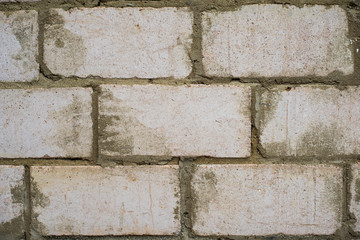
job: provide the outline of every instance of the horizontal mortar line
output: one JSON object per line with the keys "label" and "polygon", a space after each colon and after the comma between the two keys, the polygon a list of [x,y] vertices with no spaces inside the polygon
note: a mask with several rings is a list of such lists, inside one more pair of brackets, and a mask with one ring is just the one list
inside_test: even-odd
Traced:
{"label": "horizontal mortar line", "polygon": [[54,239],[65,240],[92,239],[101,239],[105,240],[107,239],[116,240],[114,239],[123,240],[129,240],[133,239],[135,240],[139,239],[148,240],[157,239],[162,240],[169,239],[171,240],[180,239],[181,236],[179,235],[172,236],[168,235],[117,235],[99,235],[101,236],[93,235],[94,236],[88,235],[65,235],[61,236],[41,236],[45,239]]}
{"label": "horizontal mortar line", "polygon": [[72,88],[79,87],[86,88],[97,87],[101,85],[162,85],[169,86],[204,85],[215,85],[242,84],[247,84],[255,86],[253,87],[260,86],[272,87],[281,86],[290,86],[294,87],[301,86],[312,86],[310,85],[324,86],[355,87],[360,86],[360,81],[356,83],[338,83],[330,82],[322,81],[324,82],[311,81],[301,82],[297,81],[296,83],[292,82],[286,82],[276,83],[268,81],[241,81],[226,79],[228,80],[209,80],[205,81],[193,80],[157,80],[150,82],[147,80],[132,80],[134,81],[128,79],[124,80],[101,80],[85,79],[80,82],[77,80],[71,80],[67,79],[65,80],[61,80],[50,82],[52,80],[37,82],[36,81],[32,82],[21,83],[17,82],[12,83],[6,82],[0,82],[0,89],[31,89],[44,88],[48,89],[55,88]]}
{"label": "horizontal mortar line", "polygon": [[263,164],[285,164],[290,163],[309,164],[313,163],[320,164],[328,163],[337,164],[350,163],[360,161],[360,155],[354,156],[330,157],[325,156],[321,157],[309,157],[305,156],[295,157],[274,157],[276,156],[268,157],[264,157],[266,158],[261,157],[237,158],[205,158],[201,157],[195,158],[185,158],[180,161],[192,161],[196,163],[200,163],[211,164],[213,160],[220,164],[223,162],[229,164],[235,164],[239,163],[244,164],[251,163],[258,164],[256,163]]}
{"label": "horizontal mortar line", "polygon": [[[181,2],[155,1],[150,1],[146,2],[138,1],[110,1],[108,2],[104,1],[100,1],[100,5],[97,7],[112,7],[116,8],[129,7],[151,7],[155,8],[172,7],[187,7],[194,10],[199,11],[215,11],[219,12],[228,11],[234,11],[239,10],[233,8],[241,8],[241,6],[252,5],[262,5],[266,4],[283,5],[291,5],[299,7],[308,6],[320,5],[329,6],[343,6],[345,7],[352,3],[352,1],[342,2],[337,3],[333,2],[324,3],[324,1],[318,0],[319,1],[314,0],[310,2],[299,4],[299,2],[295,0],[285,0],[281,2],[274,0],[267,0],[263,1],[257,0],[259,1],[248,1],[246,2],[238,1],[235,3],[231,3],[231,1],[219,4],[211,4],[199,2],[196,2],[190,5],[185,2]],[[93,8],[91,4],[89,8]]]}
{"label": "horizontal mortar line", "polygon": [[135,155],[131,156],[127,156],[109,157],[104,157],[100,155],[101,160],[106,161],[112,162],[121,161],[127,162],[131,161],[138,162],[144,161],[159,162],[167,162],[174,161],[179,159],[179,157],[163,156],[137,156]]}
{"label": "horizontal mortar line", "polygon": [[355,162],[360,160],[360,155],[343,155],[341,156],[319,156],[313,157],[309,156],[289,157],[274,156],[268,157],[253,156],[241,158],[214,157],[208,156],[181,156],[167,157],[169,158],[158,156],[131,156],[123,157],[103,158],[104,161],[115,162],[120,161],[125,162],[129,162],[135,163],[141,161],[149,161],[149,163],[166,162],[175,161],[179,158],[179,161],[188,162],[202,162],[210,164],[215,163],[229,163],[239,164],[255,163],[253,164],[261,163],[299,163],[299,161],[302,163],[344,163]]}
{"label": "horizontal mortar line", "polygon": [[93,165],[82,163],[84,164],[78,163],[63,163],[59,164],[53,163],[38,163],[29,162],[25,163],[14,164],[10,163],[0,163],[0,166],[29,166],[30,168],[33,167],[57,167],[55,166],[62,167],[89,167],[100,166],[98,165]]}
{"label": "horizontal mortar line", "polygon": [[[56,160],[63,161],[61,160],[75,161],[79,161],[90,162],[93,160],[86,158],[72,158],[70,157],[66,158],[58,157],[40,158],[33,157],[15,158],[10,158],[0,157],[0,161],[25,161],[27,160],[31,161],[42,160],[46,160],[51,161]],[[0,163],[1,165],[1,162]]]}
{"label": "horizontal mortar line", "polygon": [[191,239],[194,240],[218,240],[222,238],[224,238],[227,240],[241,240],[256,239],[260,238],[261,239],[313,239],[325,240],[334,239],[330,237],[335,236],[333,235],[315,235],[317,234],[309,235],[296,235],[284,234],[278,233],[280,234],[264,235],[218,235],[200,236],[193,235]]}
{"label": "horizontal mortar line", "polygon": [[[173,76],[148,77],[139,77],[135,76],[131,77],[104,77],[90,74],[85,77],[74,75],[66,76],[54,74],[45,74],[40,71],[38,75],[48,79],[54,79],[54,81],[62,80],[66,79],[87,80],[85,79],[94,80],[142,80],[140,81],[149,80],[189,80],[196,79],[205,80],[209,79],[224,80],[245,80],[249,81],[258,80],[307,80],[328,80],[332,79],[341,80],[345,80],[348,78],[352,78],[357,74],[355,73],[346,75],[340,74],[334,75],[330,73],[330,74],[323,76],[311,75],[289,76],[260,76],[234,76],[230,75],[226,76],[206,75],[206,73],[198,73],[190,74],[186,76],[180,78],[176,78]],[[360,78],[360,76],[357,77]]]}
{"label": "horizontal mortar line", "polygon": [[47,87],[68,86],[73,86],[94,87],[103,84],[119,84],[123,85],[127,84],[131,85],[138,84],[150,84],[155,83],[159,81],[165,82],[165,81],[169,84],[177,84],[181,83],[185,84],[189,84],[191,82],[188,80],[173,80],[169,79],[165,80],[158,80],[153,81],[146,79],[141,80],[137,79],[113,79],[109,80],[105,79],[70,79],[66,79],[58,80],[53,80],[49,79],[37,81],[29,82],[0,82],[0,87],[27,87],[31,88],[32,87],[43,86]]}
{"label": "horizontal mortar line", "polygon": [[228,11],[235,11],[234,7],[239,7],[248,5],[263,4],[274,4],[281,5],[285,4],[290,5],[301,7],[305,5],[310,6],[316,5],[333,6],[343,6],[345,7],[352,3],[352,1],[341,2],[337,3],[333,2],[324,3],[324,1],[312,1],[308,3],[299,4],[299,2],[295,0],[285,0],[280,3],[275,0],[270,1],[268,0],[266,1],[253,1],[232,3],[218,4],[211,5],[198,2],[193,3],[190,7],[186,2],[182,2],[154,1],[149,1],[145,2],[141,1],[101,1],[98,3],[91,3],[84,1],[85,6],[80,3],[71,5],[65,4],[59,4],[55,3],[47,4],[41,1],[33,2],[6,2],[0,3],[0,11],[6,10],[4,11],[20,10],[21,7],[25,10],[41,10],[53,8],[62,8],[66,10],[73,8],[85,8],[108,7],[118,8],[129,7],[150,7],[154,8],[173,7],[187,7],[199,11],[208,11],[210,10],[219,12]]}
{"label": "horizontal mortar line", "polygon": [[[251,164],[252,165],[284,165],[288,164],[303,165],[324,165],[328,164],[333,165],[338,165],[358,163],[360,160],[360,156],[355,157],[323,157],[311,158],[307,157],[291,158],[286,158],[280,159],[275,157],[269,158],[210,158],[198,157],[194,158],[188,157],[180,157],[180,159],[159,160],[145,159],[134,159],[130,157],[128,159],[114,160],[104,160],[104,165],[106,166],[112,163],[121,166],[130,166],[130,163],[138,166],[149,165],[163,166],[166,165],[179,165],[178,161],[184,162],[188,162],[200,165],[236,164],[243,165]],[[32,165],[37,166],[41,165],[48,166],[101,166],[101,164],[89,160],[73,159],[61,159],[57,158],[51,159],[34,158],[30,159],[25,158],[21,159],[8,159],[0,158],[0,165]]]}
{"label": "horizontal mortar line", "polygon": [[[140,239],[179,239],[181,235],[170,236],[162,235],[104,235],[100,236],[82,235],[65,235],[63,236],[42,236],[46,239],[65,239],[63,240],[82,239],[117,239],[121,240],[135,239],[133,240]],[[277,238],[281,239],[292,238],[290,239],[297,238],[307,238],[316,237],[316,239],[329,239],[330,235],[299,235],[277,234],[271,235],[250,235],[252,236],[244,235],[216,235],[202,236],[192,235],[190,239],[196,240],[200,240],[204,239],[208,240],[212,239],[217,240],[221,237],[225,237],[227,239],[249,239],[249,237],[262,238]]]}
{"label": "horizontal mortar line", "polygon": [[[326,155],[312,156],[301,155],[297,156],[266,156],[262,157],[260,156],[236,157],[219,157],[204,155],[194,155],[190,156],[184,155],[171,156],[167,155],[139,155],[111,156],[113,157],[105,156],[100,154],[100,158],[106,161],[127,161],[132,160],[136,161],[143,160],[164,161],[183,160],[222,160],[243,161],[250,160],[283,161],[287,161],[310,160],[319,161],[326,160],[339,161],[343,160],[360,159],[360,154],[339,155],[335,155],[327,156]],[[0,161],[6,160],[9,161],[40,160],[56,160],[63,161],[61,160],[92,162],[91,157],[28,157],[0,157]]]}
{"label": "horizontal mortar line", "polygon": [[0,165],[47,165],[51,166],[51,165],[55,166],[62,165],[69,165],[74,166],[72,165],[95,166],[102,166],[102,165],[106,166],[112,164],[126,166],[129,164],[142,165],[178,165],[178,160],[176,159],[163,160],[143,159],[133,159],[121,160],[123,159],[111,160],[103,159],[103,162],[100,163],[94,160],[69,159],[49,158],[43,159],[45,158],[33,158],[29,159],[29,158],[12,159],[0,158]]}
{"label": "horizontal mortar line", "polygon": [[186,155],[170,156],[138,155],[132,155],[111,157],[101,156],[106,160],[117,160],[138,159],[143,159],[150,158],[155,160],[157,159],[162,160],[187,159],[194,160],[203,159],[226,160],[235,160],[240,161],[256,159],[269,160],[288,160],[311,159],[322,160],[326,159],[335,160],[347,159],[360,158],[360,154],[350,154],[348,155],[337,155],[327,156],[325,155],[313,156],[263,156],[265,157],[251,155],[247,157],[218,157],[206,155],[198,155],[188,156]]}
{"label": "horizontal mortar line", "polygon": [[[112,81],[124,81],[128,80],[147,81],[169,81],[167,80],[176,81],[205,81],[209,80],[214,81],[242,81],[246,82],[263,81],[295,81],[293,80],[300,81],[342,81],[351,80],[355,78],[360,80],[360,75],[355,73],[347,75],[342,75],[334,76],[330,74],[325,76],[308,75],[302,76],[258,76],[254,77],[246,76],[224,76],[224,77],[195,73],[189,75],[185,77],[179,78],[174,78],[173,76],[165,77],[105,77],[93,75],[89,74],[89,75],[85,77],[81,77],[74,75],[68,76],[45,74],[41,71],[38,75],[52,81],[76,80],[79,81],[83,80]],[[200,58],[201,56],[197,56]]]}
{"label": "horizontal mortar line", "polygon": [[296,161],[290,162],[203,162],[199,161],[201,162],[193,162],[194,164],[199,165],[302,165],[306,166],[306,165],[310,166],[315,165],[327,165],[342,166],[346,164],[354,164],[359,163],[359,161],[349,162],[331,162],[333,161],[325,162],[320,162],[314,161],[302,162],[304,161],[298,162],[294,162]]}

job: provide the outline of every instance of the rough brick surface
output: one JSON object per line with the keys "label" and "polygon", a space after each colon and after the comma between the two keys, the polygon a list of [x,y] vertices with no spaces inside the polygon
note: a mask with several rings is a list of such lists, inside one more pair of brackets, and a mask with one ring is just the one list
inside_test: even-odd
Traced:
{"label": "rough brick surface", "polygon": [[91,166],[84,166],[32,167],[31,171],[33,191],[32,196],[32,210],[37,217],[33,221],[34,228],[43,235],[155,235],[170,235],[176,233],[180,230],[179,201],[179,185],[178,166],[149,166],[104,168]]}
{"label": "rough brick surface", "polygon": [[88,88],[70,88],[54,89],[42,89],[24,90],[14,89],[0,90],[0,157],[11,158],[42,157],[87,157],[91,155],[92,140],[91,97],[92,90]]}
{"label": "rough brick surface", "polygon": [[238,85],[218,85],[206,86],[202,85],[178,86],[152,85],[136,85],[132,86],[120,85],[102,85],[99,103],[100,117],[99,121],[100,127],[100,153],[105,156],[145,155],[164,156],[191,156],[208,155],[218,157],[246,157],[250,155],[251,124],[250,119],[250,87]]}
{"label": "rough brick surface", "polygon": [[20,166],[4,166],[0,166],[0,239],[19,239],[23,235],[24,229],[23,217],[24,191],[24,167]]}
{"label": "rough brick surface", "polygon": [[203,39],[203,63],[206,74],[212,76],[254,77],[259,76],[271,77],[278,76],[301,76],[312,75],[325,76],[335,71],[339,71],[345,74],[351,74],[353,70],[353,62],[351,52],[349,48],[350,42],[347,37],[348,29],[348,24],[345,11],[337,6],[305,6],[300,8],[289,5],[264,4],[243,6],[238,11],[224,12],[206,12],[202,15]]}
{"label": "rough brick surface", "polygon": [[23,82],[37,80],[39,76],[39,66],[36,59],[38,52],[38,35],[37,12],[32,10],[30,11],[19,11],[13,12],[9,15],[3,12],[0,12],[0,81],[9,82]]}
{"label": "rough brick surface", "polygon": [[179,78],[185,77],[191,73],[191,63],[188,53],[191,47],[192,21],[192,15],[187,8],[123,8],[89,8],[65,10],[59,9],[52,9],[52,23],[45,25],[44,60],[51,73],[67,76],[75,75],[80,77],[95,76],[110,78],[129,78],[133,77],[146,78],[172,77]]}
{"label": "rough brick surface", "polygon": [[353,226],[354,231],[360,232],[360,164],[358,163],[352,166],[351,172],[352,178],[350,186],[351,199],[350,202],[350,212],[354,214],[356,221]]}
{"label": "rough brick surface", "polygon": [[338,167],[319,165],[315,166],[297,165],[203,165],[197,166],[192,182],[193,197],[195,202],[193,229],[198,235],[269,235],[282,233],[302,235],[307,234],[333,234],[341,225],[342,181],[342,169]]}
{"label": "rough brick surface", "polygon": [[274,88],[269,91],[265,89],[258,99],[257,107],[258,109],[257,124],[260,129],[260,142],[267,156],[323,156],[360,154],[359,140],[360,136],[360,129],[357,127],[360,121],[360,88],[356,87],[349,87],[342,90],[332,87],[310,86],[312,87],[298,87],[290,89],[278,88]]}

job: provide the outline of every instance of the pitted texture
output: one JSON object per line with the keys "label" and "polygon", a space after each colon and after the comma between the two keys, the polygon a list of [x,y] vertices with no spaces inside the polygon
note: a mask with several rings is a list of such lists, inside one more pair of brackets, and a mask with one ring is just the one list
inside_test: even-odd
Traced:
{"label": "pitted texture", "polygon": [[258,165],[233,165],[203,165],[197,166],[192,181],[192,189],[195,203],[193,228],[196,234],[203,235],[267,235],[280,233],[294,235],[319,234],[333,234],[341,225],[341,216],[340,212],[342,201],[342,171],[339,167],[319,165],[313,166],[289,165],[272,165],[268,164]]}
{"label": "pitted texture", "polygon": [[75,166],[63,167],[31,167],[31,174],[33,178],[32,183],[38,191],[33,193],[33,211],[37,216],[33,223],[37,231],[44,235],[171,235],[177,233],[180,227],[179,208],[179,179],[177,166],[149,166],[127,167],[104,168],[92,166]]}
{"label": "pitted texture", "polygon": [[38,25],[37,21],[38,15],[36,11],[33,10],[29,11],[16,11],[7,16],[4,12],[0,12],[0,70],[0,82],[25,82],[35,80],[37,80],[39,76],[39,65],[37,61],[38,49]]}
{"label": "pitted texture", "polygon": [[61,157],[90,157],[92,150],[92,139],[91,96],[92,90],[88,88],[54,88],[50,89],[31,89],[27,90],[17,89],[0,90],[0,126],[0,157],[5,158],[26,158],[33,157],[38,158]]}
{"label": "pitted texture", "polygon": [[286,5],[264,4],[243,6],[239,10],[227,12],[206,12],[202,15],[203,39],[203,66],[207,75],[224,77],[228,76],[239,77],[271,77],[286,76],[290,77],[311,75],[324,76],[338,70],[344,74],[352,74],[354,67],[350,43],[348,36],[348,24],[345,11],[337,6],[328,7],[322,6],[305,6],[301,8]]}
{"label": "pitted texture", "polygon": [[148,155],[163,156],[198,156],[202,155],[220,157],[245,157],[250,155],[250,140],[251,136],[250,125],[250,88],[246,86],[236,85],[199,86],[195,85],[187,86],[173,86],[143,85],[125,86],[103,85],[101,91],[99,106],[100,138],[100,154],[106,156]]}
{"label": "pitted texture", "polygon": [[46,65],[52,73],[62,75],[67,77],[72,76],[86,77],[91,76],[97,76],[105,78],[153,78],[168,77],[183,78],[188,76],[192,69],[188,53],[192,42],[191,36],[192,32],[192,13],[186,8],[163,8],[159,9],[147,8],[102,8],[90,9],[83,8],[66,11],[59,9],[51,9],[52,19],[59,19],[45,25],[44,61]]}

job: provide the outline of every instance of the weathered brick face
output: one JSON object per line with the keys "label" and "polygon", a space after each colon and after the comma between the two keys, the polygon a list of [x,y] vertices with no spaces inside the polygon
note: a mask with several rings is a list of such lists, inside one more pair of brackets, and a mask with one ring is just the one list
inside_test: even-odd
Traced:
{"label": "weathered brick face", "polygon": [[349,0],[218,1],[208,0],[151,1],[69,0],[42,1],[38,0],[0,0],[0,240],[87,239],[179,240],[258,239],[356,239],[360,237],[360,68],[360,3]]}
{"label": "weathered brick face", "polygon": [[352,54],[349,47],[350,42],[347,36],[348,32],[348,25],[345,11],[337,6],[330,7],[320,6],[305,6],[301,8],[294,6],[287,6],[271,4],[243,6],[240,10],[219,13],[215,11],[206,12],[202,15],[203,39],[203,52],[204,58],[203,63],[206,74],[210,76],[259,77],[266,77],[289,76],[289,77],[310,75],[325,76],[335,71],[339,71],[345,74],[351,74],[353,70]]}
{"label": "weathered brick face", "polygon": [[91,88],[54,88],[52,89],[33,89],[29,90],[15,89],[6,89],[0,90],[1,107],[0,112],[0,122],[2,127],[0,131],[1,136],[0,140],[1,146],[0,155],[5,158],[52,157],[87,157],[91,156],[92,138],[91,97]]}
{"label": "weathered brick face", "polygon": [[24,176],[24,167],[18,166],[2,165],[4,166],[0,166],[0,214],[0,237],[6,239],[20,239],[23,234],[25,229],[24,224],[24,196],[23,194],[25,189]]}
{"label": "weathered brick face", "polygon": [[37,25],[38,13],[32,9],[31,11],[16,11],[9,14],[2,12],[0,14],[0,27],[1,31],[0,44],[0,60],[1,58],[0,67],[1,68],[0,75],[0,82],[23,82],[37,80],[39,75],[39,65],[36,59],[38,52],[38,23]]}
{"label": "weathered brick face", "polygon": [[265,154],[271,156],[291,156],[348,155],[360,153],[359,143],[360,135],[360,130],[357,126],[360,121],[360,105],[354,103],[359,102],[360,95],[360,91],[358,87],[350,87],[341,90],[334,87],[314,86],[304,87],[284,88],[283,87],[266,90],[259,94],[257,103],[258,111],[257,121],[260,132],[260,143],[264,149]]}
{"label": "weathered brick face", "polygon": [[192,187],[195,204],[193,225],[195,233],[202,235],[266,235],[283,233],[292,235],[321,234],[333,234],[341,225],[341,216],[340,212],[342,201],[342,170],[338,167],[318,165],[314,166],[288,165],[201,165],[196,168],[192,183]]}
{"label": "weathered brick face", "polygon": [[180,230],[179,203],[179,179],[177,166],[151,166],[103,168],[95,166],[41,167],[31,167],[32,185],[32,206],[33,214],[37,216],[33,221],[34,228],[43,235],[164,235],[171,235],[176,233]]}
{"label": "weathered brick face", "polygon": [[101,93],[99,101],[100,142],[99,146],[101,154],[107,156],[148,155],[160,156],[164,155],[175,156],[199,156],[203,155],[219,157],[246,157],[250,155],[250,87],[234,85],[226,86],[221,85],[215,86],[173,86],[147,85],[122,86],[106,85],[101,87]]}
{"label": "weathered brick face", "polygon": [[162,8],[158,9],[148,8],[106,8],[86,9],[82,8],[69,11],[58,9],[50,9],[51,17],[54,21],[45,25],[44,56],[44,62],[52,73],[67,76],[77,76],[81,77],[96,76],[107,78],[130,78],[134,77],[145,78],[174,77],[183,78],[189,75],[191,71],[191,65],[188,53],[191,47],[192,21],[192,13],[186,8]]}

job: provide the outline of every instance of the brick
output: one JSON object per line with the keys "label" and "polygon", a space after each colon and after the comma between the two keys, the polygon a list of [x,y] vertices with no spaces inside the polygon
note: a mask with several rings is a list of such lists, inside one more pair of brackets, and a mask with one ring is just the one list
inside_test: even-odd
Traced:
{"label": "brick", "polygon": [[30,89],[26,90],[14,89],[6,89],[0,90],[0,157],[6,158],[53,157],[88,157],[91,155],[92,139],[92,131],[91,106],[92,100],[91,96],[92,90],[89,88],[54,88],[50,89]]}
{"label": "brick", "polygon": [[205,12],[202,16],[203,40],[202,39],[203,64],[206,75],[224,77],[270,77],[283,76],[288,77],[314,75],[319,76],[325,76],[333,72],[338,71],[344,74],[352,74],[354,69],[350,45],[350,41],[347,37],[348,31],[348,24],[345,10],[337,6],[304,6],[300,8],[289,5],[284,6],[279,4],[264,4],[260,5],[246,5],[235,11],[223,12]]}
{"label": "brick", "polygon": [[184,86],[146,85],[136,85],[132,86],[120,85],[116,86],[110,85],[102,85],[99,100],[99,150],[101,155],[111,157],[133,155],[176,156],[193,156],[206,155],[218,157],[250,157],[251,124],[250,119],[250,102],[251,88],[243,85],[194,85]]}
{"label": "brick", "polygon": [[104,168],[96,166],[68,166],[46,167],[31,167],[32,185],[35,189],[32,194],[32,205],[33,213],[37,216],[33,221],[34,228],[43,235],[171,235],[179,232],[180,228],[179,201],[179,171],[178,166],[166,165],[168,166],[145,166],[129,167],[119,166],[112,168]]}
{"label": "brick", "polygon": [[37,19],[38,15],[36,11],[31,10],[29,11],[17,11],[9,13],[0,12],[0,82],[26,82],[39,79],[39,64],[37,63],[38,47],[38,28]]}
{"label": "brick", "polygon": [[308,86],[310,87],[298,87],[287,89],[281,87],[265,90],[258,98],[257,109],[258,107],[257,123],[260,133],[260,143],[264,150],[263,152],[268,156],[329,156],[359,154],[360,148],[358,141],[360,137],[360,130],[357,126],[360,121],[360,107],[358,103],[360,100],[360,87],[348,87],[342,90],[332,87]]}
{"label": "brick", "polygon": [[342,186],[342,169],[336,166],[316,165],[266,165],[244,165],[233,164],[229,165],[197,165],[191,185],[193,198],[195,202],[193,216],[193,229],[196,235],[266,235],[281,234],[300,235],[313,234],[326,235],[334,233],[341,226]]}
{"label": "brick", "polygon": [[360,164],[358,163],[351,166],[351,177],[352,175],[350,186],[350,192],[351,196],[350,203],[349,209],[350,207],[350,212],[355,215],[356,222],[354,222],[352,227],[354,231],[359,232],[360,230],[360,179]]}
{"label": "brick", "polygon": [[10,166],[2,165],[0,168],[0,239],[20,239],[24,234],[24,220],[23,216],[24,200],[24,167],[20,166]]}
{"label": "brick", "polygon": [[152,78],[169,77],[182,78],[188,76],[192,70],[191,63],[188,53],[191,47],[192,21],[192,15],[187,8],[98,8],[89,8],[72,9],[68,11],[60,9],[51,9],[53,22],[45,24],[44,57],[44,62],[52,73],[69,77],[74,75],[81,77],[96,76],[108,78]]}

